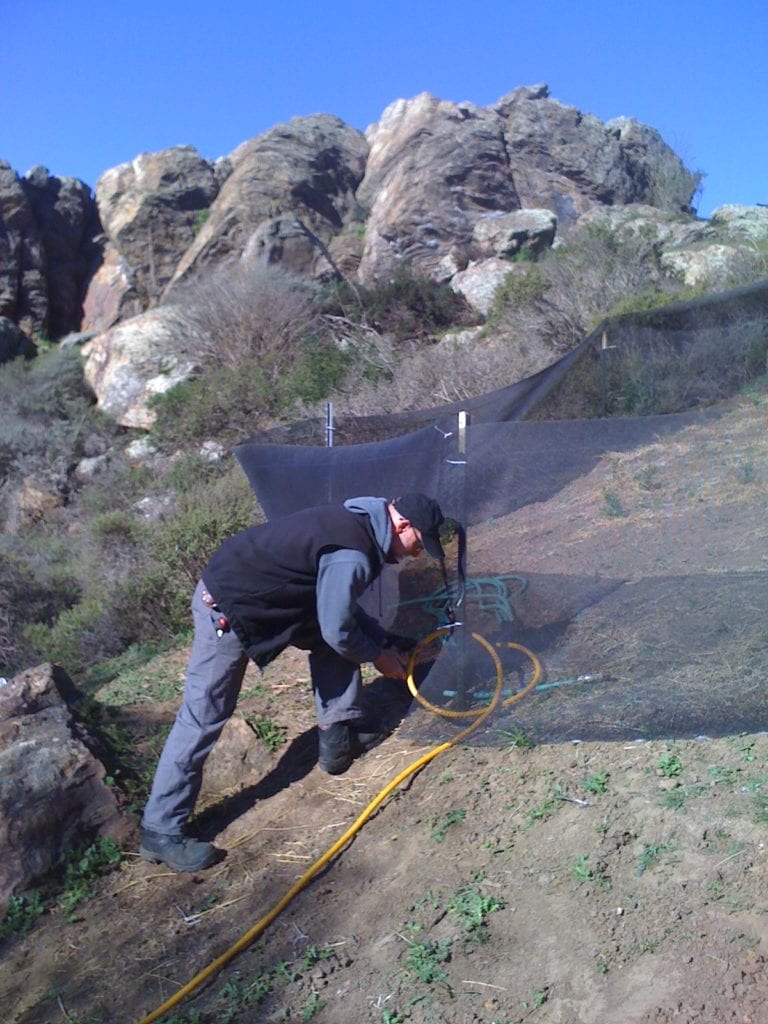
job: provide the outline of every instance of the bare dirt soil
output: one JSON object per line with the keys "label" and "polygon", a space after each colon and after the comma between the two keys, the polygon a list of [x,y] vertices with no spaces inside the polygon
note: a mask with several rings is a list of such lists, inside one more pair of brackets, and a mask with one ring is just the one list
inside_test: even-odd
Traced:
{"label": "bare dirt soil", "polygon": [[[524,643],[554,619],[566,625],[541,651],[545,681],[586,670],[623,682],[626,700],[617,704],[608,688],[534,691],[481,740],[448,747],[392,792],[348,846],[297,894],[260,936],[163,1017],[167,1024],[299,1021],[408,1024],[764,1024],[768,1019],[768,763],[765,700],[768,652],[760,578],[768,559],[768,530],[764,512],[768,462],[765,402],[740,398],[717,421],[631,453],[610,455],[550,501],[476,529],[472,538],[470,571],[525,574],[529,585],[515,606]],[[418,706],[389,738],[336,779],[319,772],[305,656],[288,651],[261,676],[249,672],[240,710],[211,758],[198,824],[228,855],[209,871],[186,877],[142,862],[128,845],[122,865],[92,884],[92,896],[68,913],[53,909],[5,941],[0,976],[0,1019],[17,1024],[100,1024],[141,1021],[249,932],[347,828],[383,787],[449,734]],[[178,650],[98,694],[152,770],[160,726],[172,719],[186,654]],[[674,688],[692,697],[748,708],[747,727],[726,735],[701,711],[709,738],[697,737],[698,713],[670,710]],[[712,580],[742,581],[713,615]]]}

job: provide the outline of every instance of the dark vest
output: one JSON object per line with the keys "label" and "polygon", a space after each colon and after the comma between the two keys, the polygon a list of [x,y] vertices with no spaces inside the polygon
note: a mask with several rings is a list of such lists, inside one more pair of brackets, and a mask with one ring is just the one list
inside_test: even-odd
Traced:
{"label": "dark vest", "polygon": [[370,563],[374,578],[381,573],[383,554],[375,538],[370,520],[366,514],[354,513],[340,505],[328,505],[303,510],[277,520],[247,529],[225,540],[213,554],[201,574],[205,584],[252,659],[263,668],[288,645],[310,650],[322,642],[316,609],[316,589],[319,561],[323,554],[341,549],[350,549],[362,552]]}

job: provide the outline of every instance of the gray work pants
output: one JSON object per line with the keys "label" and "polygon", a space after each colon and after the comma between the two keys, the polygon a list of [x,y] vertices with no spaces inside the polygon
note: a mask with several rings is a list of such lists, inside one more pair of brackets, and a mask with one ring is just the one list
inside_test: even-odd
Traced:
{"label": "gray work pants", "polygon": [[[248,662],[248,657],[234,632],[230,630],[218,636],[216,631],[220,614],[202,602],[202,583],[198,583],[192,599],[194,638],[186,678],[183,700],[159,760],[150,796],[143,814],[142,827],[163,834],[178,835],[193,810],[201,787],[204,763],[225,725],[234,711]],[[360,666],[345,659],[323,643],[310,653],[309,659],[318,725],[324,729],[336,722],[359,718],[363,712]]]}

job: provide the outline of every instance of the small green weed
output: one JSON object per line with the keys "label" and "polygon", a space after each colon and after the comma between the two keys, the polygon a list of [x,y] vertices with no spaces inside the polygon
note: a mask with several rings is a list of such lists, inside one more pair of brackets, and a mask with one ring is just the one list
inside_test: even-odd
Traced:
{"label": "small green weed", "polygon": [[81,852],[70,854],[65,865],[64,887],[58,901],[65,913],[70,914],[75,907],[93,896],[92,885],[93,881],[121,862],[123,855],[117,843],[109,837],[98,837],[93,843]]}
{"label": "small green weed", "polygon": [[32,927],[36,919],[45,912],[45,906],[41,895],[36,889],[27,894],[21,895],[12,895],[9,899],[4,918],[0,924],[0,937],[5,938],[15,933],[26,934]]}
{"label": "small green weed", "polygon": [[271,753],[275,753],[279,748],[287,742],[286,727],[277,723],[270,717],[245,714],[244,719],[257,736],[265,745]]}
{"label": "small green weed", "polygon": [[659,760],[657,765],[658,773],[664,777],[669,778],[674,778],[679,776],[683,769],[682,763],[676,755],[670,752],[666,752]]}
{"label": "small green weed", "polygon": [[299,1016],[302,1021],[308,1021],[315,1017],[326,1004],[320,997],[317,992],[313,992],[304,1007],[299,1011]]}
{"label": "small green weed", "polygon": [[382,1011],[381,1024],[405,1024],[406,1018],[398,1012],[386,1009]]}
{"label": "small green weed", "polygon": [[528,812],[526,823],[524,827],[526,829],[530,828],[535,822],[547,820],[561,803],[556,794],[552,793]]}
{"label": "small green weed", "polygon": [[529,736],[519,727],[515,727],[511,730],[500,730],[500,735],[504,737],[508,742],[508,747],[512,749],[532,749],[535,744],[533,739]]}
{"label": "small green weed", "polygon": [[612,490],[605,490],[604,496],[603,514],[609,518],[623,518],[627,517],[629,513],[624,507],[618,494]]}
{"label": "small green weed", "polygon": [[163,1016],[157,1024],[200,1024],[201,1018],[200,1011],[193,1009],[189,1009],[178,1014],[174,1014],[170,1016]]}
{"label": "small green weed", "polygon": [[521,1004],[523,1009],[531,1011],[539,1008],[547,1001],[549,994],[549,987],[546,986],[542,988],[535,990],[530,1001],[525,1001]]}
{"label": "small green weed", "polygon": [[257,973],[251,981],[241,980],[232,980],[226,983],[221,992],[221,999],[224,1004],[218,1012],[217,1024],[230,1024],[238,1018],[242,1011],[248,1008],[258,1006],[271,990],[271,979],[269,974]]}
{"label": "small green weed", "polygon": [[580,885],[585,884],[594,884],[604,889],[610,888],[610,881],[603,868],[599,867],[594,871],[589,865],[589,855],[580,855],[574,863],[569,865],[569,869],[576,880]]}
{"label": "small green weed", "polygon": [[680,810],[684,808],[687,799],[689,795],[688,791],[683,787],[665,792],[661,800],[661,805],[672,810]]}
{"label": "small green weed", "polygon": [[573,864],[569,864],[569,869],[579,884],[585,884],[594,880],[594,871],[588,866],[589,856],[581,854]]}
{"label": "small green weed", "polygon": [[658,861],[663,854],[670,850],[670,845],[661,843],[663,844],[644,844],[643,851],[638,859],[637,868],[637,874],[641,875],[651,866]]}
{"label": "small green weed", "polygon": [[583,783],[583,788],[589,792],[598,795],[603,794],[607,791],[609,774],[607,771],[601,771],[585,779]]}
{"label": "small green weed", "polygon": [[756,755],[754,750],[755,746],[755,741],[746,742],[739,747],[740,757],[741,761],[750,763],[756,760]]}
{"label": "small green weed", "polygon": [[442,980],[447,977],[447,973],[441,965],[450,961],[452,939],[445,939],[438,941],[433,940],[421,943],[415,943],[401,936],[407,942],[409,947],[406,965],[406,970],[428,984]]}
{"label": "small green weed", "polygon": [[466,811],[461,809],[457,809],[446,812],[443,816],[434,817],[430,822],[432,838],[438,843],[442,843],[445,838],[447,830],[453,825],[464,821],[466,817]]}
{"label": "small green weed", "polygon": [[308,970],[320,962],[330,959],[333,955],[333,949],[329,947],[322,947],[314,944],[307,947],[301,959],[304,969]]}
{"label": "small green weed", "polygon": [[487,919],[488,915],[504,908],[503,900],[483,894],[479,888],[484,876],[479,876],[472,883],[461,887],[447,906],[448,913],[456,919],[462,930],[464,937],[473,941],[482,942],[487,941]]}

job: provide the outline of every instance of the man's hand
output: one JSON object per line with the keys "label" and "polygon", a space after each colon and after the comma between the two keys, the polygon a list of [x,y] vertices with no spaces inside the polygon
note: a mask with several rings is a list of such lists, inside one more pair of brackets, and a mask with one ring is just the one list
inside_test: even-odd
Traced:
{"label": "man's hand", "polygon": [[407,678],[408,655],[392,650],[385,650],[373,662],[374,666],[381,675],[387,678],[399,679],[404,680]]}

